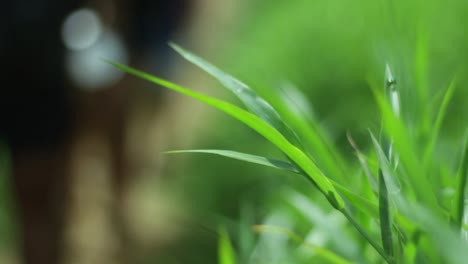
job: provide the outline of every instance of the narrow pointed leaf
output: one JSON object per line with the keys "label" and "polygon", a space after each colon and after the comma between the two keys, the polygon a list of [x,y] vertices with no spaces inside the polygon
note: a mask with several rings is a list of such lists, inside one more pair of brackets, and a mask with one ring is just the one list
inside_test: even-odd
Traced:
{"label": "narrow pointed leaf", "polygon": [[467,245],[460,235],[459,229],[456,231],[448,225],[447,226],[446,221],[427,208],[420,205],[421,204],[406,203],[405,213],[407,214],[414,223],[424,231],[424,235],[431,239],[434,244],[435,253],[439,256],[443,257],[445,261],[437,263],[465,264],[468,257],[468,252],[466,249]]}
{"label": "narrow pointed leaf", "polygon": [[[381,170],[387,186],[386,188],[391,195],[394,195],[400,192],[401,188],[400,182],[399,182],[398,178],[394,175],[393,171],[390,166],[389,162],[385,154],[377,140],[374,135],[370,131],[371,138],[375,148],[379,161],[381,168]],[[379,185],[379,192],[380,190],[380,183]]]}
{"label": "narrow pointed leaf", "polygon": [[219,233],[219,239],[218,252],[219,264],[235,264],[237,263],[236,259],[236,255],[233,247],[228,234],[226,230],[224,228],[220,228]]}
{"label": "narrow pointed leaf", "polygon": [[369,243],[384,259],[388,264],[396,264],[393,259],[393,258],[388,255],[385,251],[372,237],[361,225],[352,215],[346,208],[341,211],[342,213],[355,228]]}
{"label": "narrow pointed leaf", "polygon": [[344,201],[335,189],[329,180],[309,157],[303,152],[291,143],[277,130],[267,122],[255,115],[245,110],[230,103],[199,93],[188,89],[176,84],[156,77],[149,74],[115,62],[109,62],[116,67],[122,70],[146,80],[183,94],[194,98],[204,103],[222,111],[243,123],[257,132],[277,147],[296,164],[300,167],[315,184],[320,192],[322,192],[333,207],[339,210],[345,206]]}
{"label": "narrow pointed leaf", "polygon": [[169,45],[188,61],[194,64],[215,78],[226,88],[236,95],[245,105],[249,110],[277,129],[282,134],[292,143],[297,146],[300,146],[299,140],[297,136],[283,121],[275,109],[265,100],[259,96],[256,92],[243,82],[224,72],[210,63],[173,43]]}
{"label": "narrow pointed leaf", "polygon": [[448,106],[453,96],[455,89],[457,85],[456,78],[453,78],[443,97],[434,125],[432,129],[432,133],[424,153],[424,163],[426,167],[428,162],[429,162],[438,138],[441,127],[447,111]]}
{"label": "narrow pointed leaf", "polygon": [[[239,152],[227,150],[212,150],[207,149],[203,150],[185,150],[171,151],[165,152],[169,154],[186,153],[202,153],[218,155],[229,158],[243,161],[255,164],[262,165],[278,169],[295,173],[300,174],[305,177],[309,177],[297,169],[294,165],[287,161],[278,160]],[[356,207],[356,208],[372,217],[378,217],[378,206],[377,204],[363,198],[357,194],[351,191],[345,187],[331,180],[330,181],[333,186]]]}
{"label": "narrow pointed leaf", "polygon": [[369,165],[365,156],[360,150],[355,142],[349,133],[347,133],[347,137],[350,144],[355,151],[362,168],[363,168],[364,173],[367,177],[369,183],[374,193],[377,194],[378,192],[378,181],[376,177],[372,171]]}
{"label": "narrow pointed leaf", "polygon": [[380,225],[382,241],[383,246],[385,251],[390,257],[394,257],[393,242],[391,225],[390,211],[390,207],[386,185],[384,177],[381,170],[379,170],[379,203],[380,221]]}
{"label": "narrow pointed leaf", "polygon": [[351,191],[347,188],[333,181],[331,181],[334,187],[345,197],[347,198],[352,205],[361,211],[372,217],[377,217],[379,213],[377,203],[370,201]]}
{"label": "narrow pointed leaf", "polygon": [[455,195],[455,202],[454,219],[457,230],[459,230],[462,228],[464,212],[465,204],[465,193],[468,174],[468,133],[465,137],[465,142],[463,148],[462,157],[460,167],[458,171],[458,176],[457,189]]}
{"label": "narrow pointed leaf", "polygon": [[282,170],[291,171],[289,172],[299,173],[299,170],[295,166],[288,162],[280,160],[263,157],[234,151],[226,150],[202,149],[197,150],[183,150],[171,151],[165,152],[169,154],[176,153],[202,153],[218,155],[230,158],[252,163],[266,166]]}
{"label": "narrow pointed leaf", "polygon": [[278,94],[272,97],[276,108],[287,121],[291,127],[297,134],[300,139],[301,144],[314,158],[323,170],[329,173],[330,177],[344,183],[348,182],[350,179],[346,177],[346,163],[333,142],[323,128],[318,125],[319,123],[312,114],[312,106],[306,102],[305,98],[307,98],[302,92],[292,84],[280,86],[277,90]]}
{"label": "narrow pointed leaf", "polygon": [[[420,159],[416,150],[415,142],[403,121],[396,116],[389,103],[382,94],[378,85],[374,82],[370,81],[370,84],[383,118],[384,124],[384,131],[388,138],[392,138],[394,145],[399,156],[400,164],[403,168],[407,177],[405,178],[409,184],[408,195],[416,195],[418,199],[432,208],[439,210],[440,208],[433,192],[427,190],[433,190],[433,185],[429,180],[421,163]],[[387,187],[390,194],[392,186],[389,185],[392,183],[387,181]]]}

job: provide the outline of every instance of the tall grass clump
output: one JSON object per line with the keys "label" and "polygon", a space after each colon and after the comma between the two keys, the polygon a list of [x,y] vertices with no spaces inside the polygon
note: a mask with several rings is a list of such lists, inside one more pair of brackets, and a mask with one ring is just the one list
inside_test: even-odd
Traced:
{"label": "tall grass clump", "polygon": [[[457,88],[464,85],[463,75],[452,72],[460,66],[445,47],[459,45],[454,39],[462,40],[455,23],[464,19],[459,13],[450,14],[456,9],[464,10],[466,5],[459,1],[362,1],[362,6],[348,1],[302,1],[284,4],[280,1],[266,1],[265,5],[278,6],[257,19],[264,19],[264,26],[253,27],[252,34],[264,52],[248,47],[243,55],[252,61],[265,54],[271,71],[303,71],[297,75],[339,73],[326,78],[342,77],[356,65],[373,64],[368,75],[355,78],[366,82],[358,88],[369,88],[377,115],[362,115],[370,108],[344,110],[350,115],[361,113],[351,120],[365,124],[372,124],[363,136],[352,130],[347,133],[348,146],[353,156],[344,153],[321,122],[307,108],[307,94],[288,84],[277,90],[259,86],[254,89],[199,57],[176,45],[170,44],[181,56],[216,79],[224,87],[242,102],[242,107],[214,97],[194,91],[174,83],[117,63],[110,63],[124,71],[202,102],[227,114],[258,133],[281,152],[284,158],[280,159],[243,153],[241,149],[204,149],[172,151],[168,153],[195,153],[212,154],[272,168],[288,173],[308,184],[277,190],[286,203],[269,209],[271,213],[261,219],[250,217],[247,208],[240,217],[237,232],[232,223],[220,223],[218,256],[220,263],[434,263],[460,264],[468,263],[466,187],[468,164],[468,133],[462,138],[453,132],[449,141],[443,136],[448,134],[443,125],[447,119],[457,120],[449,109],[456,101]],[[307,72],[303,68],[313,59],[327,61],[323,58],[327,55],[340,57],[341,66],[336,59],[328,63],[318,63]],[[346,78],[337,78],[327,88],[339,90],[336,86],[346,85]],[[367,53],[377,53],[378,63],[367,63]],[[293,35],[296,30],[301,37],[308,32],[311,43]],[[340,108],[352,105],[347,99],[339,98]],[[283,45],[272,45],[281,36]],[[285,21],[292,22],[296,27],[285,26]],[[304,54],[309,48],[315,56]],[[366,120],[372,116],[377,116],[377,120]],[[302,192],[303,185],[311,192]],[[363,72],[355,70],[354,77]],[[431,36],[429,28],[437,32]],[[308,221],[310,225],[298,225]],[[343,20],[350,24],[343,26]],[[374,23],[366,24],[366,19]],[[457,124],[457,128],[466,126]]]}
{"label": "tall grass clump", "polygon": [[[173,44],[173,48],[188,61],[194,64],[215,78],[242,101],[244,108],[216,98],[190,90],[174,83],[117,63],[112,63],[122,70],[200,101],[229,115],[259,133],[283,153],[285,158],[280,160],[229,150],[206,149],[175,151],[169,153],[183,153],[192,152],[213,154],[286,171],[307,179],[311,188],[317,191],[324,199],[315,200],[292,193],[298,199],[309,199],[309,205],[326,215],[338,212],[347,221],[342,221],[331,227],[324,223],[315,225],[315,229],[332,230],[339,236],[330,247],[309,242],[304,236],[284,227],[259,223],[252,228],[260,235],[277,234],[314,253],[309,257],[319,263],[443,263],[464,264],[468,258],[466,235],[465,189],[468,166],[468,144],[466,139],[459,142],[459,159],[452,163],[443,162],[436,151],[443,120],[457,84],[456,76],[446,87],[442,96],[436,98],[436,102],[426,97],[420,106],[433,115],[421,115],[425,120],[409,123],[405,111],[408,107],[404,105],[399,90],[399,84],[393,73],[392,64],[382,70],[383,83],[369,78],[369,83],[381,116],[380,128],[368,130],[368,141],[373,147],[365,151],[360,149],[349,133],[349,141],[356,154],[355,162],[347,162],[320,126],[293,109],[286,113],[286,119],[269,103],[261,97],[250,87],[195,55]],[[226,230],[220,229],[220,263],[235,263],[237,258]],[[288,261],[303,262],[303,258],[292,252]],[[341,249],[351,246],[358,248],[358,254]],[[254,257],[244,257],[242,262],[255,263]],[[354,164],[359,164],[361,170],[352,169]],[[430,124],[429,129],[422,129],[423,124]]]}

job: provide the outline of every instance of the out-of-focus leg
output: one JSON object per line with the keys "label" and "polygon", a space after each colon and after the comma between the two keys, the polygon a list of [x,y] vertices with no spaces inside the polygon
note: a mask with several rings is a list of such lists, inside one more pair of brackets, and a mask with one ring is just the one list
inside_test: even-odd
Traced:
{"label": "out-of-focus leg", "polygon": [[25,264],[56,264],[61,263],[60,258],[61,249],[64,206],[66,198],[65,195],[67,187],[67,175],[66,170],[68,156],[62,147],[53,150],[29,153],[13,153],[13,172],[14,186],[16,198],[16,208],[18,212],[22,247],[22,252]]}

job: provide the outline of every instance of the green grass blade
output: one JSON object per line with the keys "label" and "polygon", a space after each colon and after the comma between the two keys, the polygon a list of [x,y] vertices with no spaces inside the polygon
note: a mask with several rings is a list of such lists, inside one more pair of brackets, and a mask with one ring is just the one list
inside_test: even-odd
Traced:
{"label": "green grass blade", "polygon": [[458,176],[457,187],[455,195],[455,205],[453,214],[454,220],[457,230],[461,230],[463,222],[464,211],[465,205],[465,193],[468,174],[468,133],[465,137],[465,140],[463,148],[461,163],[458,172]]}
{"label": "green grass blade", "polygon": [[314,117],[311,112],[312,107],[305,102],[300,103],[300,100],[305,100],[306,96],[297,88],[291,84],[279,86],[277,95],[271,98],[272,102],[280,113],[288,122],[291,127],[297,134],[303,147],[311,154],[320,166],[326,172],[334,179],[338,180],[342,183],[350,182],[350,179],[345,177],[346,173],[346,163],[336,146],[323,128],[319,126],[319,122]]}
{"label": "green grass blade", "polygon": [[306,247],[311,249],[315,251],[317,255],[328,261],[328,263],[339,264],[353,264],[351,262],[331,251],[326,248],[318,246],[312,243],[306,241],[298,235],[290,230],[279,226],[269,225],[255,225],[253,230],[259,233],[275,233],[283,235],[287,237],[298,244]]}
{"label": "green grass blade", "polygon": [[[265,157],[242,153],[234,151],[226,150],[206,150],[187,150],[169,151],[164,153],[172,154],[183,153],[202,153],[218,155],[251,163],[265,166],[300,174],[306,177],[309,177],[305,175],[289,162]],[[378,214],[378,208],[377,204],[367,200],[356,194],[351,191],[343,186],[331,180],[330,180],[333,186],[345,197],[358,209],[372,217],[376,217]]]}
{"label": "green grass blade", "polygon": [[164,153],[172,154],[179,153],[202,153],[218,155],[247,162],[266,166],[282,170],[298,173],[300,172],[296,167],[289,162],[275,159],[243,153],[234,151],[226,150],[202,149],[197,150],[185,150],[169,151]]}
{"label": "green grass blade", "polygon": [[[378,104],[384,123],[384,131],[388,138],[392,138],[393,142],[393,145],[396,149],[399,157],[400,163],[407,175],[406,179],[409,185],[411,193],[408,192],[407,195],[416,195],[416,198],[435,210],[441,210],[433,190],[433,186],[427,177],[426,172],[421,165],[421,161],[418,157],[417,149],[415,142],[404,123],[396,116],[388,102],[379,90],[379,86],[372,82],[371,81],[371,86]],[[387,181],[388,188],[392,187],[390,182]]]}
{"label": "green grass blade", "polygon": [[436,262],[439,263],[464,264],[468,258],[468,254],[466,241],[462,240],[459,230],[456,231],[448,225],[444,219],[442,219],[431,210],[417,204],[407,203],[406,213],[414,222],[420,228],[426,232],[422,233],[429,238],[433,244],[434,253],[444,258],[444,262]]}
{"label": "green grass blade", "polygon": [[396,85],[396,81],[392,72],[391,68],[389,64],[386,64],[385,75],[385,91],[389,101],[392,107],[392,109],[396,116],[400,117],[400,94],[398,90]]}
{"label": "green grass blade", "polygon": [[[385,154],[383,150],[374,135],[370,131],[371,138],[379,160],[380,168],[381,166],[381,171],[386,183],[386,189],[391,195],[395,195],[401,192],[401,185],[398,179],[395,175]],[[381,182],[379,178],[379,194],[381,190]]]}
{"label": "green grass blade", "polygon": [[122,70],[146,80],[191,97],[222,111],[243,123],[257,132],[277,147],[307,174],[317,187],[320,192],[322,192],[334,208],[338,209],[342,209],[345,205],[344,201],[335,189],[329,180],[309,157],[303,152],[291,143],[277,130],[267,122],[255,115],[245,110],[227,102],[187,89],[181,86],[165,80],[156,77],[149,74],[118,63],[110,62],[114,66]]}
{"label": "green grass blade", "polygon": [[392,234],[390,212],[390,206],[389,202],[387,189],[384,176],[383,175],[382,170],[379,170],[379,203],[380,221],[380,225],[382,242],[384,249],[388,256],[394,257],[393,241]]}
{"label": "green grass blade", "polygon": [[424,163],[426,167],[430,159],[431,155],[433,154],[434,148],[438,138],[441,127],[447,111],[448,106],[452,98],[457,85],[457,81],[456,78],[453,78],[449,86],[444,94],[439,110],[437,114],[430,138],[424,153]]}
{"label": "green grass blade", "polygon": [[356,229],[369,243],[384,259],[388,264],[396,264],[393,259],[392,257],[388,256],[384,249],[375,241],[372,237],[356,220],[347,209],[345,209],[341,211],[341,212]]}
{"label": "green grass blade", "polygon": [[378,210],[378,205],[375,203],[364,198],[345,187],[331,180],[332,183],[335,188],[345,197],[346,197],[353,206],[363,212],[372,217],[377,217],[379,213]]}
{"label": "green grass blade", "polygon": [[[201,150],[184,150],[170,151],[164,152],[168,154],[189,153],[199,153],[212,154],[221,156],[242,161],[265,166],[298,174],[300,174],[305,177],[309,177],[302,172],[298,170],[294,165],[287,161],[278,160],[255,155],[248,154],[234,151],[226,150],[199,149]],[[333,186],[356,207],[356,208],[372,217],[378,217],[378,206],[377,204],[365,199],[351,191],[345,187],[331,180],[330,181]]]}
{"label": "green grass blade", "polygon": [[170,43],[170,46],[183,57],[190,62],[194,64],[215,78],[225,87],[237,96],[245,105],[248,109],[277,129],[282,134],[292,143],[297,146],[300,146],[300,142],[297,136],[284,122],[276,110],[267,101],[262,98],[252,89],[244,83],[230,75],[222,71],[218,68],[208,62],[173,43]]}
{"label": "green grass blade", "polygon": [[418,100],[419,111],[418,115],[420,119],[421,128],[424,134],[428,134],[430,130],[432,114],[432,109],[428,108],[430,104],[429,99],[430,84],[429,79],[429,41],[427,33],[424,29],[420,28],[417,32],[416,46],[415,55],[415,66],[416,88],[418,92],[417,100]]}
{"label": "green grass blade", "polygon": [[219,236],[218,255],[219,259],[218,263],[221,264],[235,264],[237,263],[236,259],[236,255],[233,247],[228,234],[226,230],[224,228],[220,228],[219,232]]}
{"label": "green grass blade", "polygon": [[365,155],[361,152],[356,143],[351,136],[350,133],[347,133],[347,137],[348,141],[356,153],[357,157],[362,168],[374,193],[378,195],[378,182],[377,178],[372,171],[367,161],[367,159]]}

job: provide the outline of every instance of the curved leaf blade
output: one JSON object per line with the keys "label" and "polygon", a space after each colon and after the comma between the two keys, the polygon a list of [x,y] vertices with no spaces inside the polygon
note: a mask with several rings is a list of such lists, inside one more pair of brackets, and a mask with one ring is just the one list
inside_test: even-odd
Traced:
{"label": "curved leaf blade", "polygon": [[434,151],[435,146],[438,139],[441,128],[448,109],[449,105],[457,86],[457,80],[455,76],[451,81],[448,87],[445,92],[435,120],[434,125],[432,129],[429,141],[424,151],[424,156],[423,161],[426,168]]}
{"label": "curved leaf blade", "polygon": [[390,257],[394,256],[393,242],[393,238],[391,226],[392,226],[390,214],[390,206],[387,189],[384,177],[381,168],[379,171],[379,203],[380,221],[381,237],[383,246],[385,251]]}
{"label": "curved leaf blade", "polygon": [[[295,173],[307,177],[303,172],[298,170],[294,165],[287,161],[278,160],[234,151],[226,150],[202,149],[195,150],[184,150],[170,151],[164,152],[168,154],[189,153],[199,153],[219,155],[225,157],[242,161],[265,166],[277,169]],[[377,204],[363,198],[357,194],[351,191],[345,187],[332,180],[330,180],[333,186],[345,197],[358,209],[372,217],[378,217],[378,206]]]}
{"label": "curved leaf blade", "polygon": [[463,223],[463,217],[465,213],[465,195],[468,173],[468,133],[465,137],[465,141],[463,147],[461,162],[458,170],[457,177],[458,177],[457,188],[455,196],[455,205],[453,210],[453,216],[454,220],[457,230],[461,230]]}
{"label": "curved leaf blade", "polygon": [[275,159],[243,153],[234,151],[227,150],[205,149],[197,149],[193,150],[184,150],[170,151],[164,152],[168,154],[187,153],[199,153],[212,154],[221,156],[242,161],[270,167],[277,169],[288,171],[296,173],[299,173],[299,170],[293,165],[289,162]]}
{"label": "curved leaf blade", "polygon": [[300,140],[293,130],[284,122],[276,110],[266,100],[259,96],[256,92],[243,82],[224,72],[215,66],[201,58],[173,43],[168,44],[184,58],[215,78],[226,88],[237,96],[251,112],[255,114],[274,127],[292,143],[297,146],[300,146]]}
{"label": "curved leaf blade", "polygon": [[[382,175],[385,180],[386,185],[386,189],[390,195],[394,195],[398,194],[401,190],[401,185],[397,176],[393,173],[393,169],[391,168],[390,163],[387,158],[383,150],[375,137],[372,132],[370,132],[371,138],[374,145],[374,147],[378,157]],[[379,192],[381,192],[380,187],[381,182],[379,178]]]}
{"label": "curved leaf blade", "polygon": [[347,188],[333,181],[331,181],[334,187],[345,197],[350,201],[352,205],[363,212],[372,217],[377,217],[379,213],[377,203],[375,203],[366,199],[351,191]]}
{"label": "curved leaf blade", "polygon": [[[379,86],[370,80],[370,84],[385,124],[384,131],[388,138],[391,138],[398,153],[400,162],[406,173],[406,178],[410,188],[408,194],[416,195],[416,197],[432,208],[439,210],[439,205],[433,191],[427,191],[433,189],[432,184],[426,176],[425,170],[421,165],[420,159],[415,150],[417,150],[414,140],[402,120],[396,116],[392,108],[380,91]],[[393,187],[392,179],[388,180],[385,176],[385,168],[382,168],[383,170],[389,194],[391,194]],[[388,164],[388,159],[384,156]],[[379,141],[373,140],[374,143]],[[383,150],[380,151],[384,154]]]}
{"label": "curved leaf blade", "polygon": [[333,186],[330,181],[310,158],[303,152],[291,143],[276,129],[271,125],[259,117],[239,107],[227,102],[196,92],[166,80],[161,79],[149,74],[115,62],[109,62],[114,66],[126,72],[151,82],[162,86],[198,100],[227,114],[248,126],[260,134],[277,147],[306,173],[317,187],[319,191],[323,193],[332,206],[338,210],[345,208],[345,202]]}

